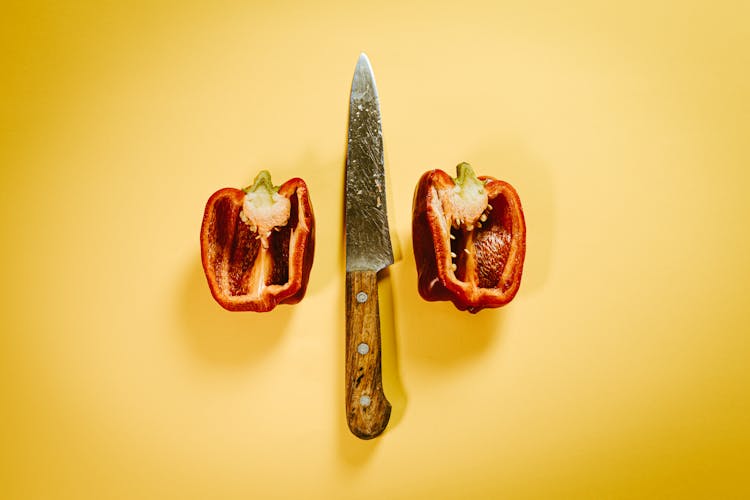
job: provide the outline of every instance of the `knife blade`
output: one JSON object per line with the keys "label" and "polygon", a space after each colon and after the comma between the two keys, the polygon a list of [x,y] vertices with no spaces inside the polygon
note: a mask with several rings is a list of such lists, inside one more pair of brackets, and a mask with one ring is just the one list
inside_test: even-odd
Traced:
{"label": "knife blade", "polygon": [[381,434],[388,423],[391,407],[383,392],[381,366],[381,343],[377,278],[377,272],[392,264],[394,260],[388,225],[386,205],[384,155],[380,105],[372,67],[366,55],[362,53],[359,57],[353,77],[350,98],[345,190],[346,276],[346,404],[347,423],[352,433],[361,439],[371,439]]}

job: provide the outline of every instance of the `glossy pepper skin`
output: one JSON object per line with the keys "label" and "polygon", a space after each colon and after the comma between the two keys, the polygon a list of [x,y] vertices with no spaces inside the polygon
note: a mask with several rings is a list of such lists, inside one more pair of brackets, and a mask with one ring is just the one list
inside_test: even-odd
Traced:
{"label": "glossy pepper skin", "polygon": [[457,166],[457,177],[453,178],[441,170],[429,170],[420,179],[416,187],[413,204],[412,233],[414,252],[418,275],[418,289],[421,296],[428,301],[450,300],[459,309],[475,313],[483,309],[500,307],[512,300],[520,286],[526,247],[526,231],[524,215],[518,194],[509,183],[486,176],[476,177],[470,165],[463,162]]}
{"label": "glossy pepper skin", "polygon": [[293,304],[299,302],[305,294],[313,261],[315,232],[313,211],[307,187],[303,179],[293,178],[278,186],[273,186],[268,171],[261,171],[252,185],[243,190],[232,188],[221,189],[211,196],[206,205],[200,235],[202,264],[212,295],[221,306],[230,311],[270,311],[279,304]]}

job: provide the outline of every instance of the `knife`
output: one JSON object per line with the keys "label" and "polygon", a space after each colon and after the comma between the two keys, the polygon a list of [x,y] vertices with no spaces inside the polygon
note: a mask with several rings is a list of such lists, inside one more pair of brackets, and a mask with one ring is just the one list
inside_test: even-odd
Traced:
{"label": "knife", "polygon": [[363,52],[359,57],[352,82],[350,98],[345,190],[346,278],[346,412],[348,425],[352,433],[361,439],[371,439],[381,434],[388,423],[392,407],[383,393],[381,367],[381,342],[377,279],[377,272],[392,264],[394,260],[387,219],[385,185],[384,156],[379,100],[372,69],[367,57]]}

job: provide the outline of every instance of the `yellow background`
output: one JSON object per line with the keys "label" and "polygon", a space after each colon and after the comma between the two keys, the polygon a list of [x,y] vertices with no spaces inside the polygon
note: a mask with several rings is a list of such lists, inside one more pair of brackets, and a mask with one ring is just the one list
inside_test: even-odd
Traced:
{"label": "yellow background", "polygon": [[[750,281],[747,186],[750,179],[750,8],[748,2],[464,2],[4,2],[0,11],[0,186],[2,289],[2,478],[2,498],[190,499],[277,498],[645,498],[750,498],[749,355]],[[387,433],[372,442],[358,441],[344,422],[342,195],[349,84],[360,50],[372,60],[381,98],[394,234],[401,254],[383,285],[385,385],[395,410]],[[513,184],[522,196],[528,225],[528,251],[522,288],[510,306],[473,315],[418,298],[410,234],[411,196],[419,174],[432,167],[451,171],[460,160]],[[308,180],[318,221],[315,263],[305,301],[261,315],[224,312],[211,298],[200,266],[198,233],[205,200],[220,187],[246,185],[261,168],[270,169],[277,183],[296,175]]]}

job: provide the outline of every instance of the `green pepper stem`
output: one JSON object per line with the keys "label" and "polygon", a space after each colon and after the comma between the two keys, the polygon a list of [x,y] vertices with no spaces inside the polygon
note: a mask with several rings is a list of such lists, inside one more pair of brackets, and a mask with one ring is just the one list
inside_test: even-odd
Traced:
{"label": "green pepper stem", "polygon": [[256,231],[261,239],[262,246],[267,247],[270,234],[274,228],[287,224],[290,214],[291,204],[289,199],[279,194],[280,187],[272,185],[270,172],[263,170],[256,177],[252,185],[244,189],[245,194],[243,199],[242,220],[250,226],[252,231]]}
{"label": "green pepper stem", "polygon": [[457,176],[454,180],[455,183],[462,186],[468,181],[477,181],[477,178],[473,169],[469,163],[463,162],[456,166]]}
{"label": "green pepper stem", "polygon": [[243,189],[245,193],[251,193],[266,192],[270,198],[273,194],[278,192],[279,187],[272,184],[270,173],[266,170],[263,170],[258,173],[253,182],[253,184]]}
{"label": "green pepper stem", "polygon": [[457,175],[454,182],[458,190],[459,195],[462,198],[469,200],[476,196],[481,196],[485,194],[484,186],[484,182],[478,179],[473,169],[469,163],[463,162],[456,166]]}
{"label": "green pepper stem", "polygon": [[445,192],[449,198],[448,209],[445,210],[449,215],[449,223],[469,231],[474,229],[475,225],[479,225],[478,221],[488,204],[488,196],[484,182],[477,178],[470,164],[463,162],[456,166],[457,176],[453,180],[453,186]]}

